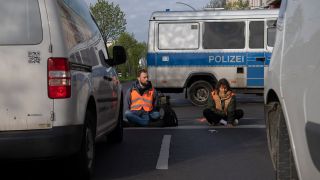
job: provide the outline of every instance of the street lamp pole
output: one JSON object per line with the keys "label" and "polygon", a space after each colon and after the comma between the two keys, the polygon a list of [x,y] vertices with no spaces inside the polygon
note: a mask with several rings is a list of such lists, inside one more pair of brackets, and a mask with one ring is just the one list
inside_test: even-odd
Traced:
{"label": "street lamp pole", "polygon": [[175,3],[185,5],[189,7],[195,11],[196,11],[196,9],[188,4],[181,2],[177,2]]}

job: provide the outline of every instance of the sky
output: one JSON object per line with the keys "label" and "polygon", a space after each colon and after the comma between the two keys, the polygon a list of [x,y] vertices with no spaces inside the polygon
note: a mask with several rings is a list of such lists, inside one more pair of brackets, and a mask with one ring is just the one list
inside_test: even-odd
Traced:
{"label": "sky", "polygon": [[[112,2],[115,4],[119,4],[121,10],[125,13],[125,17],[127,22],[126,29],[128,33],[133,33],[135,38],[140,42],[148,40],[148,31],[149,25],[148,25],[152,12],[157,11],[165,11],[166,9],[170,9],[170,11],[182,11],[186,10],[188,11],[193,10],[186,5],[180,4],[176,2],[185,3],[189,5],[198,10],[202,9],[210,0],[108,0],[108,2]],[[85,0],[90,4],[94,4],[97,0]]]}

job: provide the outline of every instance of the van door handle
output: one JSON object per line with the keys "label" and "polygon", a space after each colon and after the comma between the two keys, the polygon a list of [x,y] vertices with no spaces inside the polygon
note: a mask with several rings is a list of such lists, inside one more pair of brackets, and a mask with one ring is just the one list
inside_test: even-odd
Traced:
{"label": "van door handle", "polygon": [[103,76],[104,79],[110,81],[112,81],[112,78],[108,76]]}
{"label": "van door handle", "polygon": [[264,57],[258,57],[257,56],[256,61],[265,61],[267,59]]}

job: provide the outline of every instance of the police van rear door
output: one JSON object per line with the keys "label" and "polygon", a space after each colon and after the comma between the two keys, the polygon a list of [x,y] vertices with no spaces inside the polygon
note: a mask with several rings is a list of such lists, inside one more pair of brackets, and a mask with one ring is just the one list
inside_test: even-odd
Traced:
{"label": "police van rear door", "polygon": [[264,38],[265,26],[265,22],[262,18],[262,20],[257,19],[259,20],[252,20],[248,21],[249,31],[248,40],[249,38],[249,48],[247,54],[247,87],[262,88],[264,87],[264,70],[266,59]]}
{"label": "police van rear door", "polygon": [[45,6],[43,0],[0,0],[0,55],[0,110],[0,131],[22,130],[35,129],[47,129],[52,127],[51,122],[53,107],[53,100],[48,98],[47,85],[47,61],[50,56],[50,39]]}

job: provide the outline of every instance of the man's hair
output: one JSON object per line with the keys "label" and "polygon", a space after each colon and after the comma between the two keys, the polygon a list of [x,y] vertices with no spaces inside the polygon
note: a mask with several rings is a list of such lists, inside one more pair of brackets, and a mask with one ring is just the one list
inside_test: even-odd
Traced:
{"label": "man's hair", "polygon": [[145,69],[140,69],[139,71],[138,69],[137,77],[140,77],[141,73],[146,73],[147,75],[148,71]]}
{"label": "man's hair", "polygon": [[224,78],[223,78],[219,80],[216,86],[216,91],[218,91],[219,93],[220,86],[223,85],[226,87],[227,91],[231,90],[230,89],[230,85],[228,81]]}

